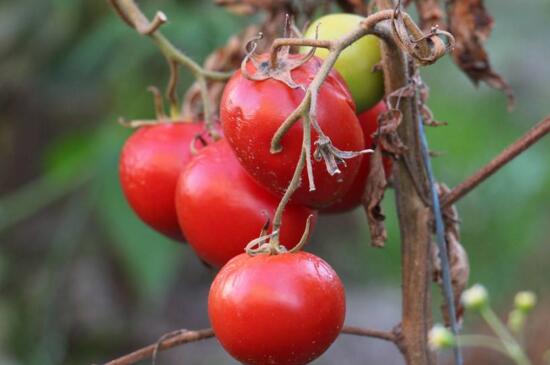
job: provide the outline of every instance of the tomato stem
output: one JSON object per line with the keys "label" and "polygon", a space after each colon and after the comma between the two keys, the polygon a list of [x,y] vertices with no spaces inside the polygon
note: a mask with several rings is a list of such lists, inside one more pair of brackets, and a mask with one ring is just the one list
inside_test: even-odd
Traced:
{"label": "tomato stem", "polygon": [[177,68],[172,65],[180,64],[188,68],[198,82],[200,88],[203,105],[205,125],[215,141],[221,137],[215,128],[209,99],[207,89],[207,80],[223,81],[228,79],[232,74],[232,72],[220,72],[208,70],[203,68],[199,64],[173,45],[158,29],[167,21],[166,15],[162,11],[157,12],[152,21],[149,21],[134,0],[108,0],[111,5],[122,19],[139,33],[148,36],[152,39],[169,62],[171,74],[168,86],[172,114],[176,113],[175,102],[175,94],[177,79]]}

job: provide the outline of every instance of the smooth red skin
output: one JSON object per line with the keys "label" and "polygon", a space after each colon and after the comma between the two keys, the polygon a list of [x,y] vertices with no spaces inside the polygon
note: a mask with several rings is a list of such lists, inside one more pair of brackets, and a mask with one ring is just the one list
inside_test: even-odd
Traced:
{"label": "smooth red skin", "polygon": [[[240,164],[227,142],[223,139],[208,146],[200,151],[181,174],[175,197],[180,226],[189,243],[199,257],[211,266],[220,267],[232,258],[242,253],[249,242],[258,237],[267,219],[272,220],[280,199],[268,191],[251,178]],[[309,215],[314,215],[313,224],[317,215],[316,212],[302,205],[290,204],[284,210],[281,229],[280,240],[288,248],[292,248],[300,241]]]}
{"label": "smooth red skin", "polygon": [[223,267],[214,280],[210,289],[208,304],[209,317],[217,339],[229,354],[242,363],[252,365],[276,364],[281,365],[297,365],[306,364],[318,357],[332,344],[341,331],[345,317],[345,294],[343,284],[334,270],[320,258],[305,251],[292,254],[250,256],[245,253],[237,256]]}
{"label": "smooth red skin", "polygon": [[131,135],[124,145],[119,162],[119,175],[123,192],[127,200],[134,211],[144,222],[156,230],[173,239],[183,241],[184,239],[179,226],[174,203],[174,194],[180,173],[192,158],[190,147],[196,135],[204,131],[204,125],[196,123],[161,123],[154,125],[141,127]]}
{"label": "smooth red skin", "polygon": [[[332,205],[321,210],[320,213],[341,213],[353,210],[359,206],[361,202],[370,169],[370,154],[363,157],[359,171],[347,192]],[[373,136],[376,132],[378,127],[377,119],[379,114],[388,110],[385,104],[382,100],[370,109],[358,115],[358,118],[362,129],[365,142],[365,148],[373,148]],[[386,177],[390,176],[392,167],[392,160],[388,157],[383,157],[383,164]]]}
{"label": "smooth red skin", "polygon": [[[279,195],[284,193],[292,177],[301,152],[303,130],[301,121],[297,121],[282,139],[282,152],[274,154],[270,153],[270,146],[273,135],[286,118],[293,112],[302,100],[305,93],[302,88],[292,89],[282,82],[272,79],[261,81],[251,81],[242,76],[241,72],[237,71],[230,80],[224,90],[220,107],[220,115],[224,134],[243,165],[252,176],[271,191]],[[359,150],[365,145],[359,123],[355,114],[355,106],[350,94],[342,79],[335,71],[331,71],[320,90],[318,97],[317,116],[320,127],[332,141],[333,145],[342,150],[353,151]],[[315,192],[309,192],[309,187],[306,169],[302,173],[302,184],[292,197],[294,202],[317,208],[329,205],[344,194],[351,184],[359,168],[362,156],[346,160],[346,166],[340,165],[341,173],[331,177],[326,169],[324,161],[313,161],[313,170],[316,188]],[[292,71],[292,76],[295,82],[307,87],[321,66],[321,60],[314,57],[304,65]],[[317,134],[312,132],[312,153]],[[254,72],[254,66],[250,62],[247,66],[250,73]]]}

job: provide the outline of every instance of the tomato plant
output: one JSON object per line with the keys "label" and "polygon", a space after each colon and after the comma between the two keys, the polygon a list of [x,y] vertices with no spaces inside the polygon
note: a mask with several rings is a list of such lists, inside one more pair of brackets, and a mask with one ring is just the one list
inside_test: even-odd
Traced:
{"label": "tomato plant", "polygon": [[[382,61],[377,37],[372,35],[366,35],[351,45],[341,53],[334,67],[342,76],[346,82],[356,103],[358,113],[367,110],[380,100],[384,94],[383,75],[381,71],[373,72],[373,67]],[[354,14],[329,14],[318,19],[311,24],[305,32],[305,37],[314,39],[318,25],[318,39],[334,40],[355,29],[364,18]],[[323,59],[328,56],[329,50],[322,48],[317,48],[315,54]],[[301,53],[308,53],[310,47],[301,47]]]}
{"label": "tomato plant", "polygon": [[246,254],[239,255],[226,264],[214,279],[209,293],[208,310],[213,329],[222,346],[234,357],[245,364],[260,365],[268,364],[291,365],[306,364],[321,355],[333,342],[341,331],[345,315],[345,297],[343,285],[335,271],[324,261],[317,256],[304,252],[275,255],[260,255],[252,257]]}
{"label": "tomato plant", "polygon": [[119,162],[119,173],[122,189],[130,206],[143,221],[156,230],[174,239],[182,241],[184,240],[179,227],[174,202],[174,195],[179,175],[191,158],[191,145],[196,136],[204,130],[203,125],[198,123],[172,122],[141,127],[131,135],[124,145]]}
{"label": "tomato plant", "polygon": [[[189,243],[200,258],[212,266],[220,267],[233,257],[243,252],[248,242],[256,238],[267,221],[271,220],[279,202],[278,198],[254,181],[241,166],[227,142],[222,139],[201,150],[182,173],[176,191],[176,205],[180,225]],[[298,243],[303,233],[308,216],[317,213],[304,206],[291,204],[284,210],[281,240],[290,249]]]}
{"label": "tomato plant", "polygon": [[[321,60],[315,57],[291,72],[292,79],[301,87],[291,88],[281,81],[270,79],[262,81],[248,80],[239,70],[234,74],[225,88],[220,105],[220,115],[224,133],[240,161],[249,173],[270,190],[278,194],[283,194],[290,181],[302,150],[303,127],[299,122],[294,124],[281,139],[282,151],[274,154],[270,152],[270,145],[274,134],[287,117],[293,112],[303,99],[305,94],[303,87],[307,87],[321,66]],[[344,83],[336,72],[331,71],[319,91],[318,99],[317,120],[324,133],[330,138],[334,146],[342,150],[353,151],[360,150],[364,145],[361,129],[355,113],[354,103]],[[313,161],[313,173],[317,190],[310,192],[306,172],[302,172],[303,183],[293,196],[292,201],[316,208],[328,205],[343,195],[352,182],[360,166],[361,156],[346,161],[346,165],[341,165],[341,173],[332,177],[327,171],[323,161]],[[247,65],[249,73],[255,72],[254,65],[250,61]],[[311,139],[315,141],[317,135],[313,130]]]}
{"label": "tomato plant", "polygon": [[[370,155],[364,156],[358,173],[348,191],[332,205],[320,211],[324,213],[337,213],[349,211],[359,206],[361,202],[367,180],[370,170]],[[387,111],[386,104],[382,101],[370,109],[358,115],[365,141],[365,148],[373,148],[373,136],[376,132],[378,127],[378,123],[377,119],[379,114]],[[391,158],[384,156],[383,161],[384,170],[387,178],[391,174],[392,162]]]}

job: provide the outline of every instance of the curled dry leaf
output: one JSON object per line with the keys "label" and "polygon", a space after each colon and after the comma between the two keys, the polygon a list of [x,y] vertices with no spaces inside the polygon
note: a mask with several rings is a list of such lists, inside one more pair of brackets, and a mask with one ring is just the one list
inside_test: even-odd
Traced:
{"label": "curled dry leaf", "polygon": [[[384,196],[385,190],[388,184],[386,179],[383,164],[381,148],[379,145],[370,156],[370,169],[362,200],[362,204],[366,214],[371,238],[371,245],[375,247],[384,247],[387,236],[387,231],[384,224],[385,216],[382,211],[381,202]],[[369,156],[363,157],[368,158]]]}
{"label": "curled dry leaf", "polygon": [[449,0],[447,7],[448,29],[454,35],[456,43],[453,55],[454,61],[476,85],[481,81],[485,82],[492,87],[501,90],[506,95],[509,109],[513,108],[515,101],[513,92],[509,84],[497,73],[491,67],[488,55],[484,48],[484,44],[491,32],[493,24],[493,19],[487,11],[482,0]]}
{"label": "curled dry leaf", "polygon": [[406,149],[406,147],[398,136],[397,130],[402,120],[402,114],[399,109],[402,98],[409,97],[413,97],[415,94],[415,89],[414,84],[411,83],[393,92],[387,96],[387,112],[380,113],[378,117],[378,123],[379,127],[375,137],[383,150],[395,156],[401,155]]}
{"label": "curled dry leaf", "polygon": [[[454,205],[443,209],[443,216],[445,228],[445,238],[447,246],[451,276],[451,280],[455,302],[457,322],[461,322],[464,310],[460,300],[462,293],[466,288],[469,276],[469,262],[467,253],[460,242],[460,230],[458,213]],[[431,246],[432,250],[433,270],[433,280],[442,286],[442,278],[441,265],[439,257],[439,251],[437,246],[434,242]],[[442,307],[443,316],[446,325],[450,325],[450,320],[448,317],[448,309],[445,303]],[[438,184],[438,194],[441,196],[449,192],[449,188],[443,184]]]}
{"label": "curled dry leaf", "polygon": [[375,136],[379,141],[380,146],[387,152],[395,156],[401,155],[406,149],[406,147],[401,140],[397,132],[397,129],[401,122],[402,118],[402,113],[397,109],[391,109],[387,111],[389,112],[381,113],[378,118],[379,128]]}

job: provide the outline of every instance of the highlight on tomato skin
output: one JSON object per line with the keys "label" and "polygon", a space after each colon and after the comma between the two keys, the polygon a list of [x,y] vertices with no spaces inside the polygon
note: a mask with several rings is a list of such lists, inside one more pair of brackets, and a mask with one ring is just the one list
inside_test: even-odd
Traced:
{"label": "highlight on tomato skin", "polygon": [[[174,194],[180,173],[192,158],[191,146],[196,136],[204,131],[204,123],[178,122],[160,122],[154,125],[142,126],[133,133],[124,144],[119,161],[119,177],[123,192],[130,206],[140,219],[155,230],[175,240],[185,241],[178,223],[174,201]],[[200,143],[195,146],[200,149]]]}
{"label": "highlight on tomato skin", "polygon": [[[220,117],[225,136],[245,169],[260,183],[275,194],[282,196],[286,190],[294,172],[302,150],[303,129],[301,121],[296,122],[281,139],[282,151],[277,153],[271,153],[270,148],[273,135],[304,98],[305,92],[302,88],[291,88],[281,81],[270,79],[260,81],[248,80],[238,69],[225,87],[220,106]],[[316,115],[320,127],[336,148],[346,151],[359,151],[365,146],[359,123],[355,114],[355,106],[347,87],[339,75],[333,70],[329,74],[319,91]],[[309,191],[308,177],[305,168],[302,174],[302,184],[292,196],[292,201],[317,209],[329,205],[342,196],[350,185],[358,171],[363,155],[346,160],[346,164],[340,164],[341,173],[333,176],[328,173],[324,161],[312,159],[316,191]],[[310,84],[322,64],[320,58],[312,57],[308,62],[291,71],[292,79],[305,88]],[[312,155],[316,148],[314,143],[319,135],[312,130]],[[248,72],[252,74],[257,70],[250,61],[247,65]],[[288,55],[292,60],[302,55]],[[258,59],[267,59],[267,55],[263,54]]]}
{"label": "highlight on tomato skin", "polygon": [[[348,212],[360,206],[365,187],[370,170],[370,155],[368,154],[363,157],[359,171],[347,192],[333,204],[320,210],[320,213],[324,214]],[[384,101],[380,101],[375,106],[364,112],[358,115],[358,117],[362,130],[365,142],[365,148],[373,148],[374,144],[373,137],[378,128],[378,117],[380,113],[387,112],[387,107]],[[385,174],[387,179],[391,175],[392,167],[392,159],[384,155],[382,159]]]}
{"label": "highlight on tomato skin", "polygon": [[[193,250],[206,263],[215,267],[221,267],[232,258],[242,253],[249,242],[258,237],[265,223],[272,220],[280,199],[268,191],[249,176],[239,162],[225,139],[222,139],[202,149],[189,164],[180,176],[175,195],[175,202],[180,226]],[[291,203],[284,209],[280,237],[281,243],[289,249],[293,248],[300,240],[304,231],[308,217],[313,214],[312,224],[316,221],[317,212],[307,207]]]}
{"label": "highlight on tomato skin", "polygon": [[282,365],[300,365],[309,363],[323,354],[338,336],[343,326],[346,308],[344,287],[336,272],[322,259],[312,254],[301,251],[296,253],[251,256],[242,254],[229,261],[219,272],[211,285],[208,301],[208,312],[212,327],[219,342],[230,355],[244,364],[255,365],[275,364]]}

